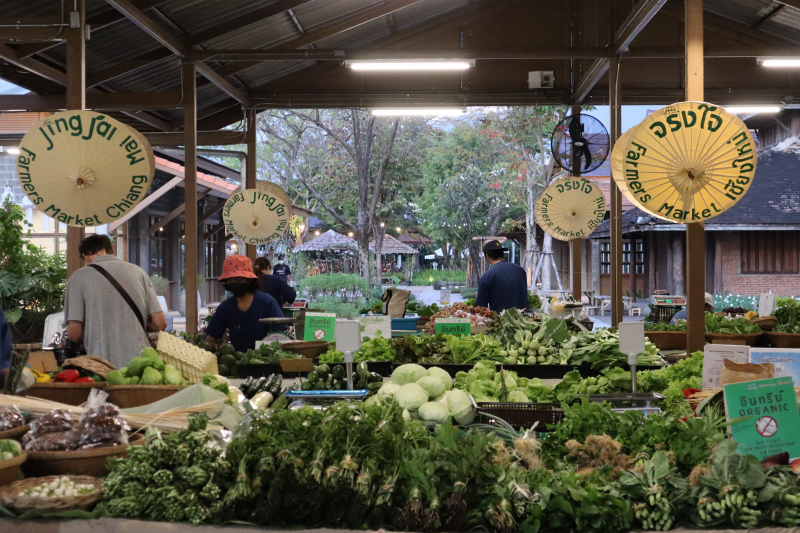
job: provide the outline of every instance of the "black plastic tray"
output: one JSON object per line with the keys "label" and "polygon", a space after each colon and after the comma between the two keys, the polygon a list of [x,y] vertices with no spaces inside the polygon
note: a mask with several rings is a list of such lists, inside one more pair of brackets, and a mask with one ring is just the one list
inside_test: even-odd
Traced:
{"label": "black plastic tray", "polygon": [[249,377],[267,377],[273,374],[279,374],[283,375],[282,369],[280,364],[243,364],[238,366],[238,377],[244,378]]}

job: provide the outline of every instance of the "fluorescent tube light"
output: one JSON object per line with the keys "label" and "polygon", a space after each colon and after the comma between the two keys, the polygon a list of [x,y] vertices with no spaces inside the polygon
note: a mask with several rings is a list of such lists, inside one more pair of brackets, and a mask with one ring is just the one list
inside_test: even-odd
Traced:
{"label": "fluorescent tube light", "polygon": [[724,109],[729,112],[734,114],[767,113],[781,113],[782,107],[778,105],[743,105],[741,106],[724,106]]}
{"label": "fluorescent tube light", "polygon": [[758,64],[767,67],[800,67],[800,58],[788,57],[761,57],[757,59]]}
{"label": "fluorescent tube light", "polygon": [[345,65],[353,70],[364,71],[458,71],[468,69],[475,66],[475,60],[457,59],[459,60],[436,59],[434,60],[346,60]]}
{"label": "fluorescent tube light", "polygon": [[11,155],[17,155],[21,153],[20,149],[15,147],[10,147],[6,149],[6,152]]}
{"label": "fluorescent tube light", "polygon": [[378,108],[370,110],[373,116],[458,116],[462,115],[466,112],[466,108]]}

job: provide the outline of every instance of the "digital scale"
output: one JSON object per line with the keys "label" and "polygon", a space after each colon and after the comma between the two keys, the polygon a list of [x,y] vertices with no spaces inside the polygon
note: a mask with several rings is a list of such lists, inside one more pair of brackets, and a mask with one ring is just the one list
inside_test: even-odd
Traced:
{"label": "digital scale", "polygon": [[308,300],[304,299],[297,299],[292,303],[287,303],[282,306],[283,309],[289,310],[293,310],[308,309]]}
{"label": "digital scale", "polygon": [[678,295],[652,294],[650,303],[651,313],[657,322],[669,322],[676,313],[686,306],[687,301],[685,296]]}

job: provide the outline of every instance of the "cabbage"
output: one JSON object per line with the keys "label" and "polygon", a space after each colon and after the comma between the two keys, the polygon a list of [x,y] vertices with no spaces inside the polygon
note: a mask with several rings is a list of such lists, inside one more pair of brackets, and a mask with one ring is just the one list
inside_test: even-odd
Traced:
{"label": "cabbage", "polygon": [[470,373],[474,373],[475,378],[479,379],[492,380],[495,375],[495,365],[493,362],[485,361],[481,361],[476,363]]}
{"label": "cabbage", "polygon": [[399,390],[400,390],[401,386],[395,383],[387,382],[379,389],[376,395],[380,397],[394,397]]}
{"label": "cabbage", "polygon": [[447,391],[451,390],[453,386],[453,382],[452,378],[447,371],[441,368],[437,367],[432,367],[427,370],[427,375],[432,377],[436,377],[440,379],[443,383]]}
{"label": "cabbage", "polygon": [[466,393],[460,390],[455,389],[450,391],[447,398],[449,411],[458,424],[463,425],[468,425],[472,423],[475,416],[475,410],[469,397]]}
{"label": "cabbage", "polygon": [[442,423],[446,421],[450,415],[447,407],[438,402],[427,402],[420,407],[418,412],[422,420]]}
{"label": "cabbage", "polygon": [[444,385],[438,377],[426,376],[418,380],[416,384],[423,388],[427,392],[430,399],[435,399],[442,395],[446,390]]}
{"label": "cabbage", "polygon": [[[507,390],[517,389],[517,384],[516,380],[513,376],[507,375],[504,377],[506,389]],[[500,386],[502,386],[502,381],[500,381]]]}
{"label": "cabbage", "polygon": [[508,402],[523,403],[529,403],[530,401],[528,397],[522,391],[516,390],[508,393]]}
{"label": "cabbage", "polygon": [[410,411],[418,409],[422,404],[428,402],[429,396],[425,389],[416,383],[409,383],[402,386],[395,396],[398,403],[402,408]]}
{"label": "cabbage", "polygon": [[448,405],[447,399],[450,392],[449,390],[442,395],[436,401],[446,406]]}
{"label": "cabbage", "polygon": [[402,386],[409,383],[414,383],[423,377],[427,375],[426,369],[419,365],[413,364],[406,364],[400,366],[394,370],[391,377],[392,382]]}

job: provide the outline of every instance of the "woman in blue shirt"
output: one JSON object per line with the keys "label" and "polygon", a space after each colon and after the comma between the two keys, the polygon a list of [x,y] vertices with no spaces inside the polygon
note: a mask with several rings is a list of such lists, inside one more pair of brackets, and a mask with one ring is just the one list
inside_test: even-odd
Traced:
{"label": "woman in blue shirt", "polygon": [[269,334],[271,330],[284,328],[266,325],[258,321],[263,318],[284,318],[283,312],[277,301],[270,295],[259,291],[261,280],[254,274],[251,259],[240,255],[233,255],[225,259],[222,274],[219,279],[223,283],[223,287],[234,295],[219,305],[206,329],[207,340],[217,345],[227,329],[229,341],[237,351],[244,352],[255,347],[255,342],[262,339]]}

